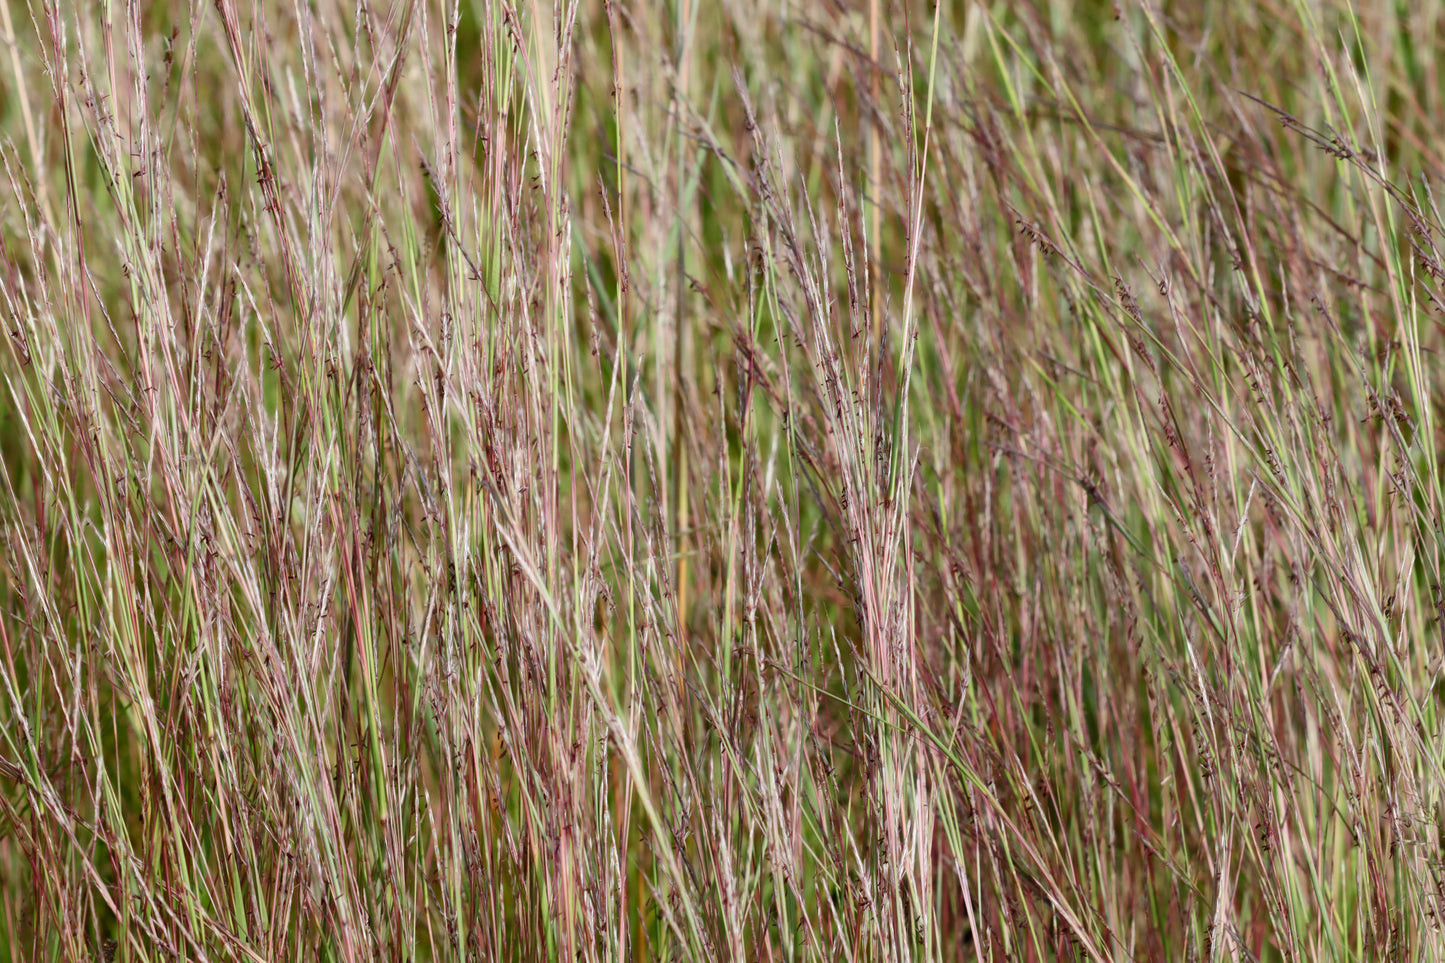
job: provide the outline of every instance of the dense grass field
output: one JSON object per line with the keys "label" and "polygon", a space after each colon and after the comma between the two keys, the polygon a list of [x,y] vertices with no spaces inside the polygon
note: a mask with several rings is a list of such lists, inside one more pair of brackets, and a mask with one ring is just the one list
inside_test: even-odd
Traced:
{"label": "dense grass field", "polygon": [[948,0],[363,0],[29,3],[0,4],[0,960],[27,961],[1420,961],[1445,959],[1445,546],[1440,377],[1445,311],[1445,4],[1438,0]]}

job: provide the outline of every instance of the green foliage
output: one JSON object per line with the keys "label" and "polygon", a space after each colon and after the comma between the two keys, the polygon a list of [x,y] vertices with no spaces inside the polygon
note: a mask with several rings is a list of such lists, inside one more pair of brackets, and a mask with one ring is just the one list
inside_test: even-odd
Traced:
{"label": "green foliage", "polygon": [[0,383],[0,960],[1431,960],[1445,957],[1441,726],[1442,488],[1435,370],[1441,335],[1439,2],[1081,3],[800,4],[775,0],[240,4],[6,5],[0,61]]}

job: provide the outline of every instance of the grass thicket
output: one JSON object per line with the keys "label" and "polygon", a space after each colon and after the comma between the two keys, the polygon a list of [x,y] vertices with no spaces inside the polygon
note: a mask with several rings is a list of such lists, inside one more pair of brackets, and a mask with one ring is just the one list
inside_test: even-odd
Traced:
{"label": "grass thicket", "polygon": [[365,0],[29,3],[0,5],[0,960],[821,960],[1396,961],[1445,959],[1441,400],[1445,4],[1435,0],[788,2],[781,0]]}

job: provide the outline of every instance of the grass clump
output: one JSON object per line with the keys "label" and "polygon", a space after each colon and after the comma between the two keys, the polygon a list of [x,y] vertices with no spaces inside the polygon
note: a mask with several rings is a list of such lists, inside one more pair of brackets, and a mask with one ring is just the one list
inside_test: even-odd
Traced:
{"label": "grass clump", "polygon": [[2,8],[0,151],[0,960],[1432,960],[1444,957],[1440,401],[1433,384],[1441,343],[1439,2],[797,4],[741,1],[117,3]]}

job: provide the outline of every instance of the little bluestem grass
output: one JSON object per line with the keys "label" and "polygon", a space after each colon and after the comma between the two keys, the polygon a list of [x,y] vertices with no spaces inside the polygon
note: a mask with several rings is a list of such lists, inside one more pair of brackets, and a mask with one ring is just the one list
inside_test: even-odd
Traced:
{"label": "little bluestem grass", "polygon": [[1440,2],[1296,0],[1250,4],[524,0],[52,5],[0,8],[0,962],[42,960],[1432,960],[1445,958],[1441,468],[1435,374],[1442,346]]}

